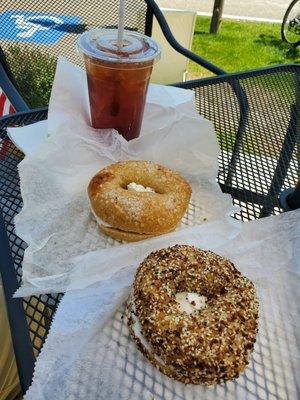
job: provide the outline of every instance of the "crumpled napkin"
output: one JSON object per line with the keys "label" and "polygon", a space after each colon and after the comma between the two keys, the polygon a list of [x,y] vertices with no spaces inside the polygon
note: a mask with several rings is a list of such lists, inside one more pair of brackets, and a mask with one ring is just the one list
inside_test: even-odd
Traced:
{"label": "crumpled napkin", "polygon": [[[48,122],[48,136],[35,151],[31,151],[19,165],[21,192],[24,204],[23,208],[15,219],[16,233],[28,244],[23,261],[23,282],[16,295],[21,296],[83,288],[107,278],[118,269],[145,255],[151,246],[157,247],[157,243],[168,243],[168,235],[146,241],[138,245],[123,245],[99,233],[96,223],[90,211],[86,190],[89,180],[98,170],[118,160],[135,159],[143,159],[161,163],[179,172],[188,179],[193,189],[193,196],[191,204],[180,228],[192,226],[222,218],[233,211],[230,195],[223,195],[216,182],[218,147],[212,124],[199,116],[194,107],[194,95],[192,91],[157,85],[150,85],[146,105],[141,137],[128,142],[114,130],[104,130],[98,131],[90,127],[86,80],[84,72],[61,57],[58,63],[49,109]],[[110,249],[114,246],[114,269],[110,270]]]}
{"label": "crumpled napkin", "polygon": [[23,127],[7,127],[7,133],[9,137],[14,144],[18,148],[26,155],[33,153],[38,150],[39,147],[43,144],[46,139],[48,135],[48,124],[47,120],[43,120]]}
{"label": "crumpled napkin", "polygon": [[58,308],[44,346],[36,363],[33,383],[25,396],[25,400],[81,400],[94,400],[98,399],[113,400],[243,400],[298,400],[300,391],[299,380],[300,356],[300,317],[299,312],[300,296],[300,210],[245,223],[241,232],[234,220],[212,222],[189,229],[176,232],[177,238],[169,243],[189,244],[212,250],[232,260],[240,271],[255,283],[260,302],[259,332],[250,364],[237,380],[209,387],[186,385],[173,381],[162,374],[142,356],[129,336],[125,320],[123,302],[129,294],[137,261],[118,271],[109,279],[83,290],[68,292],[63,298]]}

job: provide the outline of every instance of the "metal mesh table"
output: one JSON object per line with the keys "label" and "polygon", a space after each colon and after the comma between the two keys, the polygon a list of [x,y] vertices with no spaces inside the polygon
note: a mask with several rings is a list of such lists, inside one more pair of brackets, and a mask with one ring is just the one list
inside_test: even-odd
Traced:
{"label": "metal mesh table", "polygon": [[[299,115],[300,109],[298,96],[299,86],[300,66],[288,65],[236,74],[232,74],[188,82],[175,85],[195,91],[197,109],[201,115],[211,120],[214,124],[221,150],[219,161],[219,172],[217,178],[223,192],[230,193],[234,203],[239,205],[242,210],[233,216],[244,221],[282,212],[278,200],[278,195],[282,189],[295,186],[299,178]],[[17,168],[22,156],[6,136],[6,126],[19,126],[45,119],[47,115],[47,109],[40,109],[3,118],[0,123],[0,269],[3,277],[15,351],[23,391],[27,388],[31,381],[34,360],[43,345],[54,312],[61,295],[35,296],[21,300],[10,298],[21,281],[21,262],[26,245],[14,232],[13,218],[20,210],[22,206]]]}
{"label": "metal mesh table", "polygon": [[[299,113],[300,109],[299,96],[299,65],[275,67],[206,79],[201,81],[192,81],[180,84],[177,86],[195,90],[196,104],[199,113],[214,122],[217,135],[221,149],[218,180],[223,191],[231,194],[234,202],[243,208],[235,217],[244,220],[250,220],[282,212],[278,199],[279,192],[286,187],[294,187],[299,179],[300,138],[299,127]],[[240,102],[236,87],[244,97],[244,101]]]}

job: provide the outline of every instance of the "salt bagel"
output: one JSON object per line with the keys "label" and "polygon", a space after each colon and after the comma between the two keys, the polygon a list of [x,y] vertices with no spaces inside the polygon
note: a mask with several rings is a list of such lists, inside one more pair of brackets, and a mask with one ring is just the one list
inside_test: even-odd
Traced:
{"label": "salt bagel", "polygon": [[[107,234],[118,239],[122,238],[126,240],[126,231],[133,241],[165,233],[175,229],[183,216],[188,206],[191,194],[191,188],[184,178],[177,173],[163,166],[148,161],[130,160],[113,164],[99,171],[91,180],[87,190],[93,212],[100,221],[100,228]],[[133,182],[151,188],[156,192],[139,192],[127,189],[128,185]]]}
{"label": "salt bagel", "polygon": [[[151,253],[140,265],[136,274],[131,294],[127,303],[127,313],[129,330],[140,351],[162,372],[168,376],[184,383],[201,384],[209,385],[236,378],[246,367],[256,339],[259,307],[254,284],[240,273],[230,261],[210,251],[205,251],[189,246],[178,245]],[[182,293],[193,295],[193,302],[184,304],[185,308],[177,300]]]}

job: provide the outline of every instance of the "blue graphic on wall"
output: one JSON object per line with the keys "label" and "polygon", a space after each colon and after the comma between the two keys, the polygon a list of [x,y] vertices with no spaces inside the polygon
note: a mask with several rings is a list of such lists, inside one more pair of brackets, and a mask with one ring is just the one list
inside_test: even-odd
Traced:
{"label": "blue graphic on wall", "polygon": [[10,10],[0,14],[0,39],[8,39],[16,41],[28,42],[49,45],[55,44],[64,36],[69,32],[74,32],[80,21],[80,17],[74,16],[62,15],[46,13],[32,12],[27,12],[15,10]]}

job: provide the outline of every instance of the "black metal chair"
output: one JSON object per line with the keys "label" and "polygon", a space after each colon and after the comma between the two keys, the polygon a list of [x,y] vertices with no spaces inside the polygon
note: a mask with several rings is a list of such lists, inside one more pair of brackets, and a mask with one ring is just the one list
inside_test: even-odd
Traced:
{"label": "black metal chair", "polygon": [[[235,203],[241,206],[241,211],[234,216],[242,220],[249,220],[283,211],[277,198],[281,188],[295,186],[298,176],[297,140],[299,140],[298,119],[299,108],[298,99],[300,66],[296,65],[279,66],[234,74],[227,74],[217,66],[183,48],[173,36],[162,14],[153,0],[133,0],[127,2],[126,18],[126,27],[151,35],[152,19],[156,17],[169,43],[179,52],[220,76],[180,83],[175,86],[191,89],[195,91],[197,109],[200,114],[214,122],[221,150],[218,180],[223,191],[231,194]],[[14,234],[13,218],[23,205],[20,193],[17,166],[22,156],[7,139],[6,128],[12,125],[20,126],[42,120],[47,118],[47,107],[6,116],[0,120],[0,138],[7,140],[7,157],[0,161],[0,224],[0,269],[3,280],[17,363],[23,392],[27,389],[31,382],[35,357],[40,351],[51,321],[57,303],[61,295],[35,296],[22,300],[12,299],[12,295],[20,283],[22,258],[26,244]],[[103,1],[103,12],[99,14],[94,12],[94,0],[87,0],[83,6],[77,2],[68,5],[68,15],[82,17],[78,24],[65,22],[60,28],[65,35],[60,37],[60,41],[50,46],[24,43],[18,44],[25,54],[30,54],[31,49],[55,58],[60,51],[59,44],[65,42],[65,56],[71,61],[79,63],[74,45],[76,34],[95,26],[117,26],[117,1]],[[48,4],[31,1],[19,0],[18,10],[41,12],[64,13],[66,6],[62,3]],[[18,78],[22,66],[9,64],[11,40],[4,40],[1,45],[6,55],[4,66],[6,77],[11,81],[16,78],[15,84],[26,97],[26,87],[22,88]],[[25,66],[30,68],[30,62]]]}

